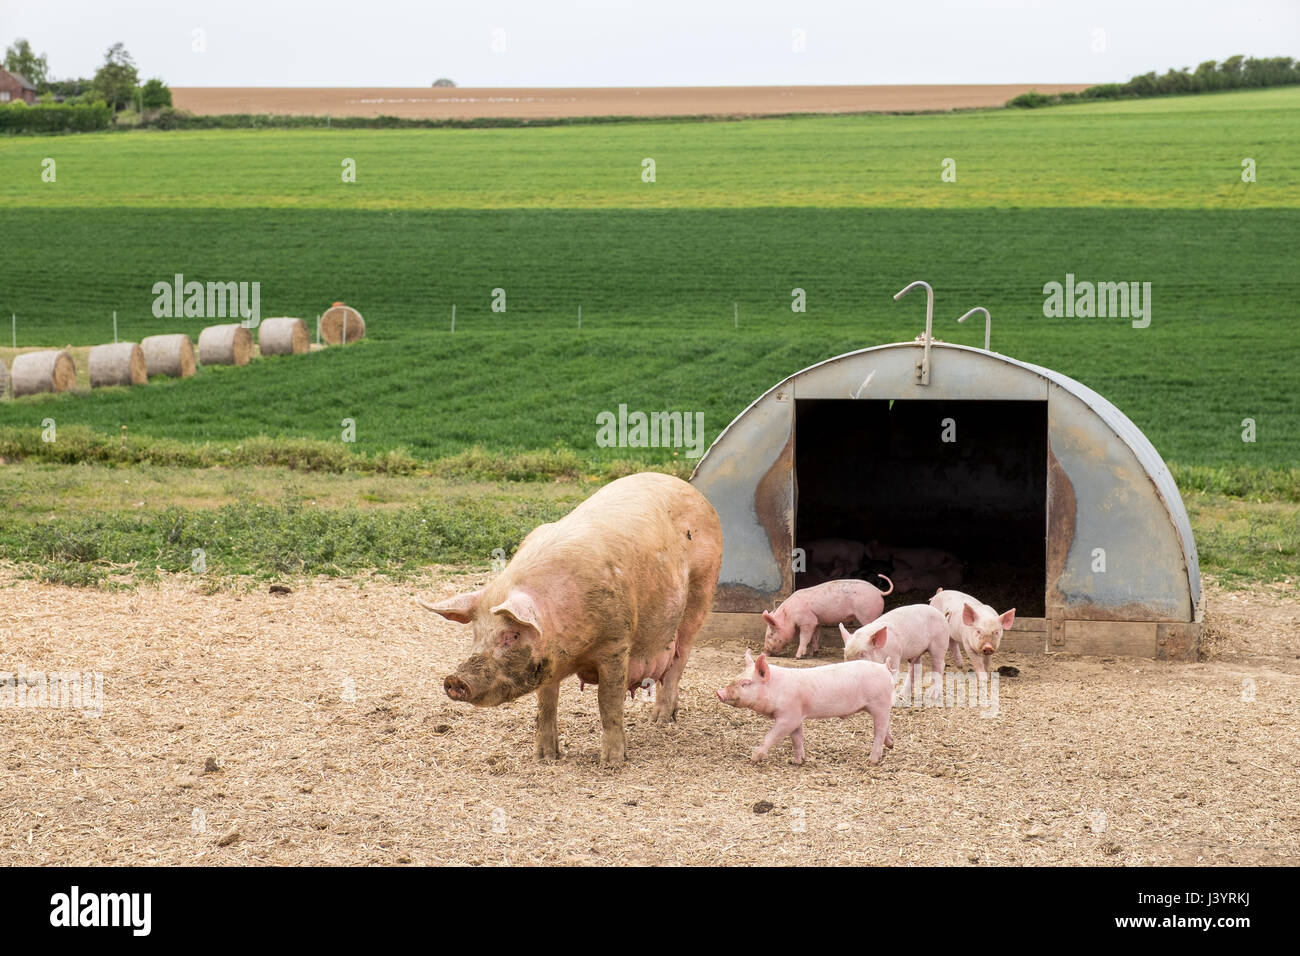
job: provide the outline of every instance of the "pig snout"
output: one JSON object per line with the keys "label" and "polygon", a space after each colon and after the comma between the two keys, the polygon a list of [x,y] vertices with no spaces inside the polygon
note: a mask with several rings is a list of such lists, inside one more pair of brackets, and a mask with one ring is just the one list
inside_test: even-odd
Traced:
{"label": "pig snout", "polygon": [[449,675],[444,682],[444,689],[447,696],[453,700],[464,702],[469,701],[472,695],[469,685],[461,678],[455,675]]}
{"label": "pig snout", "polygon": [[990,655],[995,652],[995,648],[989,641],[985,641],[981,647],[981,653],[986,656]]}
{"label": "pig snout", "polygon": [[450,699],[480,707],[496,706],[531,692],[550,680],[553,673],[552,663],[548,659],[534,660],[527,648],[519,647],[506,653],[499,659],[489,654],[477,654],[470,657],[444,680],[444,691]]}

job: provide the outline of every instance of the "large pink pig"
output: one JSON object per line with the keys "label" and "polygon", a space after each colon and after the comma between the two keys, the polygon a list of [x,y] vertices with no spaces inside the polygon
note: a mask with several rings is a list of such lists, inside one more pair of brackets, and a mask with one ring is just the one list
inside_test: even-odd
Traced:
{"label": "large pink pig", "polygon": [[929,604],[943,614],[949,626],[952,650],[958,667],[964,668],[962,653],[963,648],[970,654],[973,666],[979,675],[986,675],[992,654],[997,650],[1005,630],[1011,628],[1015,617],[1014,607],[999,616],[995,609],[962,592],[940,588],[930,600]]}
{"label": "large pink pig", "polygon": [[597,684],[602,727],[601,763],[625,760],[624,697],[648,678],[659,682],[652,718],[657,722],[676,719],[679,681],[697,632],[710,612],[721,561],[722,533],[716,511],[700,492],[680,478],[645,472],[611,482],[557,522],[538,526],[525,538],[507,567],[484,587],[425,607],[455,622],[473,624],[472,654],[443,682],[448,697],[479,706],[494,706],[536,690],[538,697],[536,745],[539,760],[559,756],[557,709],[560,681],[575,673],[584,683]]}
{"label": "large pink pig", "polygon": [[926,652],[930,653],[931,666],[936,675],[929,693],[932,698],[943,697],[942,677],[949,640],[948,622],[940,612],[928,605],[904,605],[881,616],[852,634],[841,624],[840,629],[844,644],[844,655],[847,660],[894,661],[909,663],[908,677],[900,694],[902,700],[909,700],[913,686],[919,674],[920,658]]}
{"label": "large pink pig", "polygon": [[787,647],[797,634],[799,642],[795,657],[802,658],[810,649],[813,654],[819,649],[820,639],[817,629],[819,625],[835,625],[850,621],[862,626],[878,617],[884,609],[883,597],[893,592],[893,582],[881,575],[891,588],[883,592],[867,582],[855,579],[833,581],[796,591],[773,612],[764,611],[762,616],[767,625],[763,649],[768,653],[779,653]]}
{"label": "large pink pig", "polygon": [[719,700],[732,706],[750,709],[773,719],[773,724],[763,741],[752,753],[750,762],[759,763],[776,744],[788,736],[792,739],[795,765],[804,763],[803,720],[810,718],[848,717],[864,710],[873,717],[874,738],[869,760],[871,764],[880,764],[884,748],[894,746],[890,728],[890,709],[893,686],[889,666],[865,661],[855,661],[805,668],[786,668],[770,665],[764,653],[755,660],[747,649],[745,671],[717,693]]}

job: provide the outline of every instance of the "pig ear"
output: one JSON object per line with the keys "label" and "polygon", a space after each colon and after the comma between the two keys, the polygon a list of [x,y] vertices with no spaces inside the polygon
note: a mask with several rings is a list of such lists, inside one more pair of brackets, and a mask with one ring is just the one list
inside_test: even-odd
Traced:
{"label": "pig ear", "polygon": [[444,599],[436,604],[429,604],[423,601],[417,601],[421,606],[450,620],[463,624],[471,622],[482,594],[482,589]]}
{"label": "pig ear", "polygon": [[746,647],[745,655],[745,659],[746,665],[750,667],[754,666],[754,659],[750,650]]}
{"label": "pig ear", "polygon": [[762,617],[764,621],[771,625],[776,626],[777,624],[776,618],[772,612],[765,610],[762,613]]}
{"label": "pig ear", "polygon": [[523,625],[530,627],[541,636],[540,616],[537,608],[533,600],[529,595],[518,589],[512,589],[504,601],[491,609],[492,614],[502,614]]}
{"label": "pig ear", "polygon": [[767,681],[770,675],[770,671],[768,666],[766,652],[759,655],[754,664],[757,676],[762,680]]}
{"label": "pig ear", "polygon": [[839,625],[839,629],[843,640],[846,644],[851,638],[851,633],[842,622]]}
{"label": "pig ear", "polygon": [[976,618],[974,610],[969,603],[963,604],[962,617],[963,624],[969,626],[975,623]]}
{"label": "pig ear", "polygon": [[1015,618],[1015,607],[1002,614],[1000,621],[1001,626],[1004,630],[1011,628]]}
{"label": "pig ear", "polygon": [[887,638],[887,627],[882,627],[872,634],[869,639],[870,644],[877,648],[881,648],[885,645]]}

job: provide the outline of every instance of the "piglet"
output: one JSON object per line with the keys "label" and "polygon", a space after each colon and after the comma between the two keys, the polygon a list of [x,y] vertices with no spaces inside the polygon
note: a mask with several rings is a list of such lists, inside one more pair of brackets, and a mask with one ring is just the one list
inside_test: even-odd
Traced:
{"label": "piglet", "polygon": [[890,667],[867,661],[853,661],[807,668],[792,669],[770,665],[764,653],[755,660],[746,649],[744,672],[725,687],[717,691],[718,700],[729,705],[749,709],[772,718],[774,722],[767,735],[751,756],[751,762],[759,763],[775,745],[789,735],[793,741],[795,765],[804,763],[803,721],[808,718],[848,717],[865,710],[873,717],[874,739],[869,761],[873,765],[881,762],[884,747],[894,747],[890,728],[890,712],[893,684]]}
{"label": "piglet", "polygon": [[932,669],[936,675],[929,693],[932,698],[942,698],[942,677],[949,640],[948,622],[939,611],[927,604],[899,606],[851,634],[842,623],[840,627],[846,660],[861,660],[884,662],[889,659],[909,662],[908,676],[900,696],[904,700],[909,699],[914,682],[919,675],[920,657],[929,651]]}
{"label": "piglet", "polygon": [[962,592],[940,588],[928,603],[943,614],[949,626],[952,650],[958,667],[964,668],[962,649],[966,649],[978,674],[986,675],[992,654],[997,650],[1005,630],[1011,628],[1015,617],[1014,607],[1001,615],[991,607]]}
{"label": "piglet", "polygon": [[786,648],[798,633],[799,642],[795,657],[802,658],[808,651],[817,652],[820,640],[817,630],[819,625],[833,625],[851,621],[859,625],[866,624],[880,615],[884,606],[883,597],[893,592],[893,582],[881,575],[891,588],[883,592],[867,582],[855,579],[833,581],[796,591],[773,612],[764,611],[762,616],[767,625],[764,641],[765,653],[778,653]]}

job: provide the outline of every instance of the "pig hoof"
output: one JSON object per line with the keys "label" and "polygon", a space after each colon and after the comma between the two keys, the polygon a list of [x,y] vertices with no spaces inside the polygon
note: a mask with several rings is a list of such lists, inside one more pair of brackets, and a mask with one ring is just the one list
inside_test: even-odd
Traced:
{"label": "pig hoof", "polygon": [[603,766],[608,766],[620,764],[626,761],[626,754],[625,747],[620,746],[618,747],[602,747],[599,763]]}
{"label": "pig hoof", "polygon": [[557,746],[539,746],[536,752],[536,756],[539,761],[559,760],[560,756],[560,752]]}
{"label": "pig hoof", "polygon": [[761,763],[765,755],[757,751],[755,751],[748,760],[753,765],[757,765]]}
{"label": "pig hoof", "polygon": [[675,722],[677,711],[676,705],[669,706],[660,701],[656,705],[652,713],[652,722],[657,724],[662,723]]}
{"label": "pig hoof", "polygon": [[788,762],[793,766],[801,766],[806,762],[803,760],[792,759]]}

